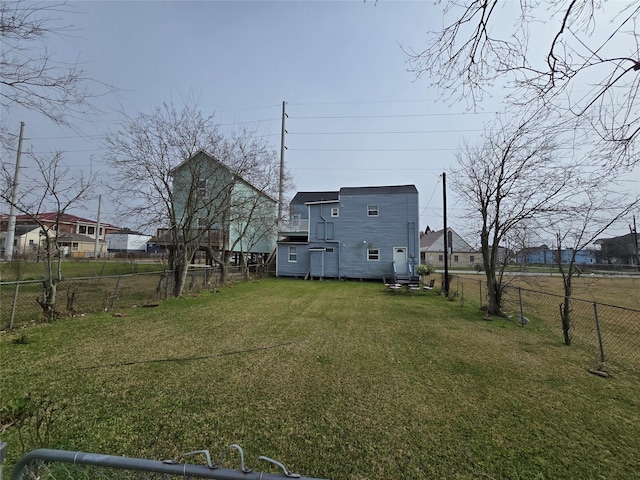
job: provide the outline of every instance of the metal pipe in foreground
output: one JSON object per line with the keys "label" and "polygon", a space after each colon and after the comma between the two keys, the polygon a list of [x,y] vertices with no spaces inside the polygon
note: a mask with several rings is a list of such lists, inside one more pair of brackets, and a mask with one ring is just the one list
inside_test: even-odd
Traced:
{"label": "metal pipe in foreground", "polygon": [[295,478],[299,480],[321,480],[301,476],[294,474],[275,474],[257,471],[245,472],[238,470],[202,465],[179,463],[175,463],[171,461],[162,461],[100,454],[49,449],[38,449],[27,454],[19,459],[12,471],[11,480],[23,480],[23,470],[31,463],[38,460],[67,463],[78,465],[89,465],[115,469],[152,472],[179,476],[225,480],[280,480],[288,478]]}

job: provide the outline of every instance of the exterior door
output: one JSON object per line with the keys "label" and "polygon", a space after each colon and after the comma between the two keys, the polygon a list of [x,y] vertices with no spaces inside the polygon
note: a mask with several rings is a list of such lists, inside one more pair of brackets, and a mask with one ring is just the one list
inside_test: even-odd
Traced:
{"label": "exterior door", "polygon": [[407,274],[407,247],[393,247],[393,260],[395,264],[396,274],[403,275]]}
{"label": "exterior door", "polygon": [[311,277],[324,277],[324,251],[318,250],[311,250],[310,253],[310,266],[311,274],[310,272]]}

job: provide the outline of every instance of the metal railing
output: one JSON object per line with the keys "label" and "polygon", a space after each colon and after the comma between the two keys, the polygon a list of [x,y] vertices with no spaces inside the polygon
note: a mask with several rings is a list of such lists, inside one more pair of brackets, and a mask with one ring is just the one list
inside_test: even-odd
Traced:
{"label": "metal railing", "polygon": [[[279,479],[318,480],[292,473],[280,462],[265,456],[259,456],[250,469],[245,465],[243,449],[235,443],[224,448],[219,457],[217,463],[213,463],[208,449],[186,453],[176,459],[164,461],[81,452],[47,449],[34,450],[18,460],[12,471],[11,480],[36,479],[40,480],[91,479],[157,479],[168,480],[172,479],[199,478],[230,480],[274,480]],[[228,452],[233,452],[239,459],[239,470],[222,467]],[[198,456],[205,458],[204,464],[184,463],[183,461]],[[267,466],[278,474],[256,469],[260,466]]]}

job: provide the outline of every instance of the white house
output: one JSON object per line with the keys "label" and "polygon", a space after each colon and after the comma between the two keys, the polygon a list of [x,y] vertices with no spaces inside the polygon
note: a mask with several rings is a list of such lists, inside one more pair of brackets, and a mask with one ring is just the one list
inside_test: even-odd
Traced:
{"label": "white house", "polygon": [[147,243],[152,237],[149,235],[133,232],[122,232],[118,233],[108,233],[106,237],[107,243],[107,248],[108,252],[145,252],[147,249]]}

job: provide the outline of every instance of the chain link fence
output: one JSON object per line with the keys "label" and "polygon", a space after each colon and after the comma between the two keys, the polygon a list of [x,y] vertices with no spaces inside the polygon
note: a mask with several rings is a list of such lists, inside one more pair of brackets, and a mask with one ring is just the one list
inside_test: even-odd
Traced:
{"label": "chain link fence", "polygon": [[[585,348],[593,356],[594,366],[607,362],[619,364],[628,368],[640,369],[640,310],[574,298],[570,298],[570,318],[569,337],[572,345],[581,348]],[[533,322],[545,325],[556,336],[564,342],[561,311],[565,296],[558,295],[507,285],[503,293],[503,312],[507,318],[523,325]],[[487,304],[487,286],[485,281],[453,276],[450,288],[450,292],[457,292],[457,299],[464,304],[477,305],[479,309]]]}
{"label": "chain link fence", "polygon": [[[138,305],[143,305],[163,299],[171,295],[173,284],[173,271],[159,271],[155,272],[109,276],[97,276],[81,278],[65,278],[58,283],[56,301],[56,314],[61,317],[81,315],[85,313],[110,310]],[[43,283],[40,279],[16,282],[0,282],[0,331],[40,322],[44,319],[42,309],[38,301],[42,297]],[[210,267],[190,269],[184,292],[196,292],[210,287],[214,281],[212,277],[214,273]]]}

